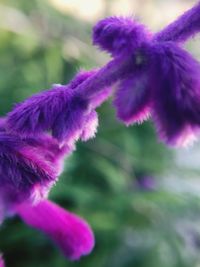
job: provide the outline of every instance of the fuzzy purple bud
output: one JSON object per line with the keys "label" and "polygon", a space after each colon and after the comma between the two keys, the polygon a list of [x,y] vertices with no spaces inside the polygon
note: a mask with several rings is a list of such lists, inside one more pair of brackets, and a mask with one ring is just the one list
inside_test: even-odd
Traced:
{"label": "fuzzy purple bud", "polygon": [[[55,138],[62,142],[73,145],[75,141],[79,139],[86,123],[88,128],[88,124],[90,120],[88,117],[93,110],[109,97],[112,91],[112,88],[106,88],[94,96],[89,99],[85,98],[84,94],[77,92],[76,87],[83,83],[90,77],[96,73],[95,69],[94,71],[80,72],[68,86],[56,85],[53,89],[45,91],[31,97],[15,107],[15,109],[8,115],[7,128],[12,133],[16,132],[23,136],[38,136],[45,132],[50,131]],[[95,128],[90,135],[93,137],[96,130]]]}
{"label": "fuzzy purple bud", "polygon": [[109,17],[98,22],[93,31],[93,43],[101,48],[101,49],[111,53],[112,56],[117,56],[120,54],[125,54],[127,55],[131,53],[143,43],[150,39],[151,35],[147,29],[141,24],[135,21],[131,18],[117,17]]}
{"label": "fuzzy purple bud", "polygon": [[58,144],[57,141],[50,137],[44,136],[36,140],[32,139],[24,140],[18,137],[4,133],[0,133],[0,182],[0,190],[1,198],[5,205],[9,206],[10,204],[23,201],[31,198],[35,195],[35,191],[39,192],[38,188],[41,192],[42,197],[44,191],[48,191],[55,182],[62,169],[62,163],[65,153],[70,153],[70,147],[65,146],[61,148]]}

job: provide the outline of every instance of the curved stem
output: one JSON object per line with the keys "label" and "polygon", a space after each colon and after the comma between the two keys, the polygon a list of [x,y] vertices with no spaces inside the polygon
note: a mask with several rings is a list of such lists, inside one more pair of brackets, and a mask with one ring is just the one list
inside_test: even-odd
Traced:
{"label": "curved stem", "polygon": [[198,2],[194,7],[187,11],[176,20],[170,24],[165,28],[161,31],[159,33],[155,34],[154,40],[161,42],[162,41],[166,41],[183,42],[195,34],[200,31],[200,2]]}
{"label": "curved stem", "polygon": [[135,61],[134,58],[130,57],[128,58],[115,58],[109,62],[93,75],[90,77],[76,88],[76,91],[78,91],[85,96],[85,97],[90,98],[101,92],[104,88],[109,86],[116,82],[120,79],[123,79],[123,77],[131,73],[133,73],[134,69],[137,67],[134,61]]}

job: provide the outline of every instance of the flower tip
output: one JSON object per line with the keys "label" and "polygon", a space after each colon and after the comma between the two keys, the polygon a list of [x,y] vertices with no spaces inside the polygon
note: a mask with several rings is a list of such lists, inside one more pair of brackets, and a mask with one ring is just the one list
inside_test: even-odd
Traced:
{"label": "flower tip", "polygon": [[16,212],[22,219],[26,223],[31,226],[37,229],[42,231],[50,237],[55,242],[66,257],[71,260],[78,260],[82,256],[89,254],[92,250],[95,243],[94,239],[94,235],[89,225],[83,219],[72,213],[67,211],[55,204],[47,200],[44,200],[33,206],[27,203],[24,203],[15,207]]}
{"label": "flower tip", "polygon": [[77,233],[79,232],[79,244],[75,245],[74,244],[73,250],[69,251],[69,247],[67,245],[67,249],[63,248],[64,255],[69,259],[72,261],[76,261],[80,259],[82,256],[86,256],[90,254],[92,251],[95,245],[95,238],[93,232],[91,228],[86,222],[82,220],[81,224],[79,226]]}
{"label": "flower tip", "polygon": [[131,18],[119,17],[108,17],[108,18],[100,20],[96,25],[93,30],[93,44],[98,46],[99,48],[108,52],[115,56],[122,52],[125,52],[129,54],[129,52],[136,48],[142,43],[146,40],[148,40],[150,35],[144,26],[135,21]]}

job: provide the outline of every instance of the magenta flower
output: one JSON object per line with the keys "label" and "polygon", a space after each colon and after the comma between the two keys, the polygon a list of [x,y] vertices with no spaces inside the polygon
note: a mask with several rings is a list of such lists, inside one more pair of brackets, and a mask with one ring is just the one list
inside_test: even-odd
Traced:
{"label": "magenta flower", "polygon": [[[94,237],[92,231],[87,223],[82,219],[75,215],[66,211],[52,203],[45,200],[52,186],[54,185],[63,169],[63,163],[65,156],[69,155],[75,148],[75,141],[79,138],[85,141],[94,136],[98,125],[98,121],[97,114],[94,109],[107,97],[110,95],[110,89],[105,89],[105,94],[100,93],[98,99],[94,97],[90,101],[82,99],[82,97],[75,93],[75,83],[89,74],[81,73],[72,82],[71,88],[65,93],[66,87],[56,86],[51,90],[33,97],[25,102],[25,108],[17,107],[18,111],[15,115],[19,120],[15,130],[7,127],[9,123],[7,118],[0,118],[0,175],[0,222],[2,222],[6,216],[17,214],[29,225],[39,229],[51,237],[69,259],[74,260],[91,252],[94,245]],[[24,127],[23,133],[19,135],[17,127]],[[72,106],[72,115],[69,111]],[[54,101],[53,107],[50,101]],[[52,118],[48,117],[51,112]],[[74,104],[75,98],[78,102]],[[56,124],[60,124],[60,129]],[[52,135],[47,132],[51,131]]]}
{"label": "magenta flower", "polygon": [[32,227],[42,231],[50,237],[58,246],[66,257],[72,260],[78,260],[82,255],[86,255],[90,253],[94,246],[94,236],[92,231],[89,225],[82,219],[76,215],[67,211],[63,209],[57,205],[47,200],[43,200],[35,206],[25,203],[15,206],[14,210],[21,218],[25,223]]}

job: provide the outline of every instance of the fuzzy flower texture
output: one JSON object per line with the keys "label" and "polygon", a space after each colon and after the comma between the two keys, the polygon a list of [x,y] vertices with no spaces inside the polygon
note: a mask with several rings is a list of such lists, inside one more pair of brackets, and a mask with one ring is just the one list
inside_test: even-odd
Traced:
{"label": "fuzzy flower texture", "polygon": [[[0,222],[9,216],[17,215],[27,224],[46,233],[58,246],[67,258],[74,260],[78,259],[83,255],[89,254],[94,246],[94,236],[90,227],[84,220],[58,206],[47,199],[48,193],[57,180],[63,168],[63,161],[75,148],[76,140],[86,141],[95,136],[98,120],[96,109],[112,95],[118,118],[127,125],[142,122],[151,116],[161,140],[170,145],[178,146],[188,144],[196,138],[200,128],[200,63],[182,48],[185,41],[200,31],[200,2],[157,34],[153,34],[146,27],[130,18],[113,17],[102,20],[93,28],[93,43],[111,55],[111,61],[101,68],[89,71],[82,71],[67,85],[55,85],[50,89],[31,97],[15,107],[6,117],[0,119]],[[2,257],[0,257],[0,266],[4,266]]]}

